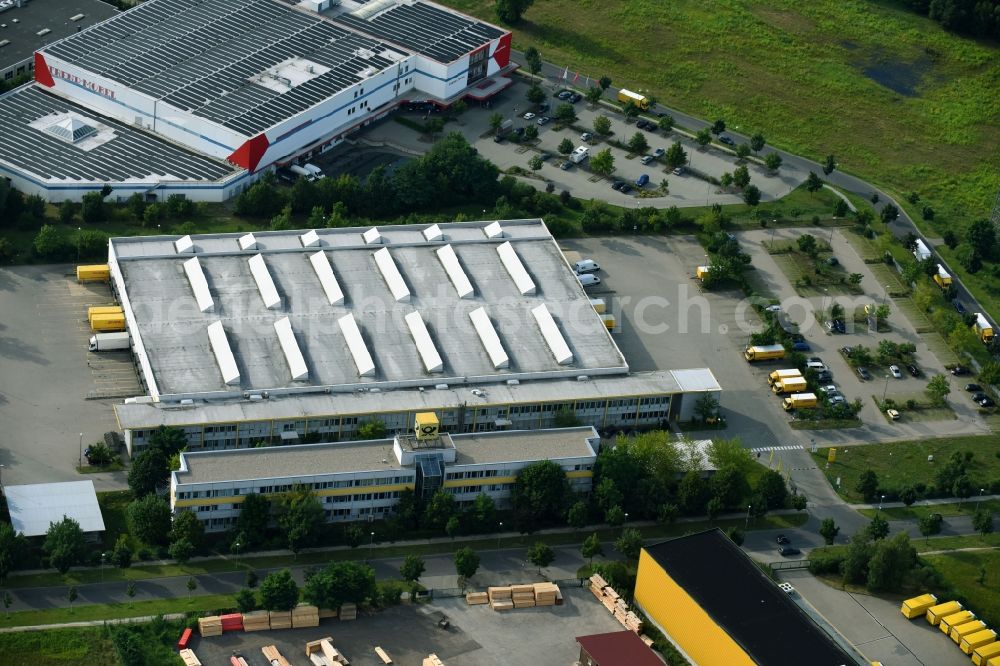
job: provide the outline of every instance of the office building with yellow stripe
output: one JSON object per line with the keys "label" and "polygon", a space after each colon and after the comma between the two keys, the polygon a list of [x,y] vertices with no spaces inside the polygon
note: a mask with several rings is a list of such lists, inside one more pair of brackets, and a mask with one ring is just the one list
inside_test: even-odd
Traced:
{"label": "office building with yellow stripe", "polygon": [[837,666],[868,664],[843,641],[834,640],[834,629],[824,630],[754,564],[746,554],[720,530],[714,529],[645,547],[640,555],[634,599],[637,605],[692,664],[703,666],[787,666],[791,664],[808,664],[812,666]]}
{"label": "office building with yellow stripe", "polygon": [[590,492],[599,439],[596,429],[589,427],[453,435],[439,432],[435,414],[425,413],[416,416],[412,435],[395,435],[392,439],[181,453],[179,470],[171,473],[170,502],[175,515],[180,511],[193,511],[209,531],[224,531],[236,523],[242,501],[250,494],[263,494],[273,500],[297,485],[307,485],[319,499],[329,522],[381,519],[391,512],[402,491],[408,488],[425,499],[441,489],[453,494],[459,507],[470,505],[480,493],[488,494],[500,508],[507,506],[519,470],[536,461],[549,459],[562,467],[572,490],[583,493]]}

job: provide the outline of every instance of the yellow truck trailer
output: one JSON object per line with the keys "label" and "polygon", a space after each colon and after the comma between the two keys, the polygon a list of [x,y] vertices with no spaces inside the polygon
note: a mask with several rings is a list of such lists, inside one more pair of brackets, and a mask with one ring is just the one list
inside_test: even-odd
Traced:
{"label": "yellow truck trailer", "polygon": [[118,314],[102,314],[96,315],[92,318],[90,323],[91,327],[94,332],[118,332],[123,331],[127,328],[123,312]]}
{"label": "yellow truck trailer", "polygon": [[995,642],[997,635],[995,631],[991,629],[985,629],[976,633],[967,636],[960,642],[960,648],[965,654],[970,655],[978,648]]}
{"label": "yellow truck trailer", "polygon": [[88,322],[92,324],[93,318],[97,315],[106,315],[123,314],[123,308],[120,306],[93,306],[88,308]]}
{"label": "yellow truck trailer", "polygon": [[769,360],[779,360],[785,357],[785,350],[783,345],[773,345],[751,346],[746,348],[744,354],[746,361],[751,362]]}
{"label": "yellow truck trailer", "polygon": [[930,593],[902,601],[901,612],[907,619],[913,619],[924,614],[926,610],[937,603],[937,599],[935,595]]}
{"label": "yellow truck trailer", "polygon": [[77,278],[78,282],[95,281],[108,281],[110,278],[110,270],[108,264],[101,264],[97,265],[77,265]]}
{"label": "yellow truck trailer", "polygon": [[785,379],[797,377],[802,377],[801,372],[797,369],[779,369],[781,370],[776,370],[770,373],[768,377],[768,382],[769,386],[772,386],[781,379]]}
{"label": "yellow truck trailer", "polygon": [[696,278],[703,281],[710,272],[710,266],[706,265],[696,266]]}
{"label": "yellow truck trailer", "polygon": [[994,336],[992,326],[982,313],[975,313],[976,320],[973,325],[973,329],[982,342],[987,344],[991,342]]}
{"label": "yellow truck trailer", "polygon": [[959,624],[953,625],[949,635],[952,640],[957,644],[961,644],[962,640],[968,636],[987,629],[985,622],[981,620],[974,620]]}
{"label": "yellow truck trailer", "polygon": [[595,298],[593,299],[589,299],[589,301],[592,306],[597,314],[605,314],[606,310],[606,301],[602,298]]}
{"label": "yellow truck trailer", "polygon": [[648,97],[632,91],[624,89],[620,89],[617,96],[618,101],[623,104],[632,103],[639,108],[643,110],[648,110],[650,103]]}
{"label": "yellow truck trailer", "polygon": [[955,627],[962,624],[976,620],[976,615],[971,611],[963,610],[943,618],[939,625],[939,629],[946,635],[950,635],[951,630]]}
{"label": "yellow truck trailer", "polygon": [[804,393],[808,387],[807,382],[804,377],[792,377],[780,378],[777,382],[772,385],[772,389],[775,394]]}
{"label": "yellow truck trailer", "polygon": [[606,328],[610,331],[614,331],[616,327],[616,319],[615,315],[611,314],[601,314],[601,318]]}
{"label": "yellow truck trailer", "polygon": [[791,395],[785,398],[782,403],[783,407],[786,411],[791,411],[795,409],[813,408],[817,406],[817,396],[813,393],[800,393]]}
{"label": "yellow truck trailer", "polygon": [[925,616],[929,624],[933,626],[938,626],[942,618],[961,611],[963,607],[961,603],[956,601],[949,601],[930,607],[926,612]]}
{"label": "yellow truck trailer", "polygon": [[933,277],[934,281],[943,289],[947,289],[952,283],[952,277],[944,268],[941,264],[937,264],[937,271]]}
{"label": "yellow truck trailer", "polygon": [[982,646],[975,649],[972,654],[972,661],[975,666],[986,666],[989,662],[995,658],[1000,659],[1000,642],[995,641]]}

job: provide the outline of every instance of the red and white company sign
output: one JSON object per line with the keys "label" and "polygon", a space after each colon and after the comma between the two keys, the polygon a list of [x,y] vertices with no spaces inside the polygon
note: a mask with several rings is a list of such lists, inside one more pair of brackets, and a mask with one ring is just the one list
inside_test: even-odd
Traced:
{"label": "red and white company sign", "polygon": [[110,99],[115,99],[116,95],[116,91],[55,67],[49,66],[48,69],[53,78],[59,78],[70,82]]}

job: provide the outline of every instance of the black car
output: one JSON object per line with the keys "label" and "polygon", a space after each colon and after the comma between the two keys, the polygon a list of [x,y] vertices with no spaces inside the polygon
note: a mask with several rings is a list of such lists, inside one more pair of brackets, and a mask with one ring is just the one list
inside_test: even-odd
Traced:
{"label": "black car", "polygon": [[852,353],[853,349],[851,346],[846,346],[842,348],[841,347],[840,351],[843,355],[848,356]]}
{"label": "black car", "polygon": [[963,376],[969,374],[969,370],[963,366],[959,365],[951,369],[951,374],[955,376]]}
{"label": "black car", "polygon": [[541,161],[544,162],[548,161],[552,156],[550,153],[546,152],[540,152],[538,156]]}
{"label": "black car", "polygon": [[612,183],[611,187],[613,190],[620,191],[621,189],[624,184],[624,182],[619,180],[617,180]]}
{"label": "black car", "polygon": [[991,398],[987,396],[983,396],[982,398],[976,401],[981,407],[990,407],[995,406],[995,402]]}
{"label": "black car", "polygon": [[959,314],[966,314],[966,309],[960,300],[956,298],[952,302],[955,309]]}
{"label": "black car", "polygon": [[832,381],[832,375],[829,370],[824,370],[817,373],[816,378],[818,382],[824,383],[828,383]]}
{"label": "black car", "polygon": [[562,90],[557,94],[557,98],[561,100],[569,100],[573,94],[571,91],[566,90]]}
{"label": "black car", "polygon": [[621,193],[627,193],[631,192],[633,188],[632,187],[629,183],[624,183],[620,189]]}
{"label": "black car", "polygon": [[539,113],[543,113],[549,110],[550,106],[549,102],[544,102],[538,106],[538,111]]}
{"label": "black car", "polygon": [[864,367],[858,367],[857,372],[860,378],[867,381],[872,379],[870,372]]}
{"label": "black car", "polygon": [[582,100],[583,96],[579,93],[572,93],[569,98],[570,103],[576,103]]}
{"label": "black car", "polygon": [[790,540],[784,535],[782,534],[777,536],[776,540],[779,545],[785,545],[790,543]]}
{"label": "black car", "polygon": [[645,129],[647,126],[647,121],[643,119],[640,119],[636,121],[636,127],[640,129]]}
{"label": "black car", "polygon": [[735,141],[731,138],[727,136],[720,136],[719,141],[724,144],[731,146],[735,145]]}
{"label": "black car", "polygon": [[978,402],[988,397],[986,394],[980,391],[977,391],[972,393],[971,397],[973,401]]}
{"label": "black car", "polygon": [[910,364],[906,366],[908,371],[913,377],[919,377],[921,373],[920,369],[914,364]]}
{"label": "black car", "polygon": [[798,555],[802,552],[798,549],[790,546],[781,546],[778,551],[781,556],[789,556]]}
{"label": "black car", "polygon": [[971,393],[981,393],[983,388],[979,385],[974,383],[970,383],[965,385],[964,390]]}

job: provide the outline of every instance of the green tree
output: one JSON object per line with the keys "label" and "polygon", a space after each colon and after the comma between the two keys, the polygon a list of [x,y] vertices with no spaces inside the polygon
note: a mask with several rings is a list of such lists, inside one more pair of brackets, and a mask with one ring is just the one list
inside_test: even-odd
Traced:
{"label": "green tree", "polygon": [[541,104],[546,98],[546,94],[540,85],[535,84],[528,88],[526,95],[527,100],[533,104]]}
{"label": "green tree", "polygon": [[979,378],[981,382],[993,385],[1000,384],[1000,362],[993,359],[982,364],[979,375]]}
{"label": "green tree", "polygon": [[[968,499],[972,495],[974,488],[968,475],[966,474],[961,474],[955,481],[952,487],[952,494],[962,500]],[[959,504],[961,505],[961,500]]]}
{"label": "green tree", "polygon": [[861,583],[866,582],[868,573],[868,564],[875,550],[866,530],[862,531],[852,537],[844,560],[841,565],[842,578],[844,583]]}
{"label": "green tree", "polygon": [[723,511],[725,507],[722,500],[717,497],[711,497],[706,504],[705,509],[705,513],[709,520],[710,521],[714,521],[717,516]]}
{"label": "green tree", "polygon": [[553,419],[553,426],[557,428],[567,428],[580,426],[581,422],[574,411],[568,408],[563,408],[555,412]]}
{"label": "green tree", "polygon": [[703,510],[707,501],[708,493],[708,489],[707,484],[698,472],[693,470],[687,472],[682,478],[678,486],[676,496],[681,509],[686,513],[690,514],[694,514]]}
{"label": "green tree", "polygon": [[544,523],[558,521],[564,514],[566,503],[569,498],[570,489],[564,472],[558,464],[547,460],[534,463],[523,468],[519,471],[511,497],[513,509],[524,524],[533,525],[536,521]]}
{"label": "green tree", "polygon": [[866,529],[867,534],[872,541],[877,541],[886,537],[889,532],[889,525],[887,520],[882,516],[881,512],[877,512],[872,519]]}
{"label": "green tree", "polygon": [[870,469],[866,469],[860,474],[855,486],[855,490],[864,498],[866,502],[870,502],[874,500],[877,494],[879,486],[879,480],[876,472]]}
{"label": "green tree", "polygon": [[524,136],[525,141],[533,141],[538,138],[538,129],[536,125],[529,125],[525,127]]}
{"label": "green tree", "polygon": [[749,185],[744,188],[743,197],[745,203],[750,206],[756,206],[760,203],[761,197],[761,192],[756,185]]}
{"label": "green tree", "polygon": [[682,145],[679,141],[675,141],[668,149],[665,156],[668,166],[672,168],[676,168],[686,165],[688,162],[688,156]]}
{"label": "green tree", "polygon": [[66,258],[70,253],[71,245],[68,234],[65,228],[51,225],[43,225],[35,237],[33,243],[34,250],[40,256],[44,258],[53,260]]}
{"label": "green tree", "polygon": [[823,181],[814,171],[810,171],[806,181],[806,188],[810,193],[814,193],[823,188]]}
{"label": "green tree", "polygon": [[595,116],[593,123],[593,129],[598,135],[607,136],[611,134],[611,120],[605,115]]}
{"label": "green tree", "polygon": [[875,544],[873,553],[869,561],[866,585],[869,590],[876,591],[898,590],[906,577],[917,563],[916,551],[910,543],[909,538],[904,532],[890,539],[880,541]]}
{"label": "green tree", "polygon": [[765,138],[763,134],[759,132],[752,134],[750,141],[750,146],[755,154],[760,152],[766,144]]}
{"label": "green tree", "polygon": [[987,507],[978,507],[975,512],[972,518],[972,527],[984,537],[994,531],[994,521],[993,514]]}
{"label": "green tree", "polygon": [[152,493],[131,502],[126,509],[126,515],[129,531],[135,538],[144,543],[157,545],[167,543],[171,528],[171,511],[168,502]]}
{"label": "green tree", "polygon": [[590,104],[594,105],[598,104],[602,97],[604,92],[599,86],[594,86],[587,89],[585,95],[587,99]]}
{"label": "green tree", "polygon": [[719,135],[726,130],[726,122],[722,119],[716,119],[713,123],[709,129],[711,134]]}
{"label": "green tree", "polygon": [[10,523],[0,521],[0,583],[6,580],[7,576],[20,564],[27,550],[28,543],[25,537],[14,530]]}
{"label": "green tree", "polygon": [[386,437],[386,428],[384,422],[378,419],[372,419],[358,424],[357,431],[358,440],[369,440],[382,439]]}
{"label": "green tree", "polygon": [[796,241],[799,251],[803,252],[811,257],[815,257],[818,252],[818,244],[815,237],[810,234],[803,234],[798,237]]}
{"label": "green tree", "polygon": [[494,133],[498,132],[504,121],[504,118],[502,114],[497,112],[493,112],[489,117],[489,124],[491,129]]}
{"label": "green tree", "polygon": [[496,0],[495,5],[495,11],[498,18],[501,22],[509,24],[519,23],[525,11],[533,4],[534,0]]}
{"label": "green tree", "polygon": [[848,279],[849,283],[856,286],[860,285],[863,279],[863,274],[857,273],[851,273]]}
{"label": "green tree", "polygon": [[750,146],[744,143],[739,143],[735,148],[735,152],[737,156],[740,160],[745,160],[749,156],[751,151]]}
{"label": "green tree", "polygon": [[444,528],[445,534],[454,540],[460,529],[460,521],[458,515],[453,515],[447,521]]}
{"label": "green tree", "polygon": [[905,486],[900,492],[900,498],[904,505],[908,507],[914,504],[918,497],[916,489],[912,486]]}
{"label": "green tree", "polygon": [[76,586],[70,586],[67,592],[67,598],[70,605],[70,612],[73,613],[73,603],[77,600],[78,596],[78,592]]}
{"label": "green tree", "polygon": [[524,58],[530,73],[537,76],[542,71],[542,59],[538,49],[532,46],[524,50]]}
{"label": "green tree", "polygon": [[922,536],[929,539],[929,536],[940,533],[943,520],[941,514],[936,513],[932,513],[920,517],[918,521],[918,528]]}
{"label": "green tree", "polygon": [[726,530],[726,534],[729,539],[734,542],[738,546],[742,546],[745,540],[745,536],[742,530],[735,526],[732,526]]}
{"label": "green tree", "polygon": [[173,542],[184,540],[188,541],[196,552],[202,548],[204,539],[204,523],[198,519],[195,513],[191,511],[180,511],[173,521],[170,527],[170,541]]}
{"label": "green tree", "polygon": [[86,552],[86,547],[84,534],[76,520],[65,516],[61,521],[51,523],[46,535],[43,545],[43,550],[48,558],[50,565],[58,570],[60,574],[65,574],[71,567],[82,563]]}
{"label": "green tree", "polygon": [[780,155],[774,151],[765,156],[764,161],[766,167],[772,171],[777,171],[781,166],[783,161]]}
{"label": "green tree", "polygon": [[602,176],[609,176],[615,171],[614,158],[609,148],[598,152],[590,158],[590,165],[593,172]]}
{"label": "green tree", "polygon": [[106,220],[106,213],[104,201],[104,197],[98,192],[90,192],[83,195],[81,202],[81,219],[86,224],[96,224]]}
{"label": "green tree", "polygon": [[729,188],[733,183],[733,177],[732,173],[728,172],[724,172],[720,177],[720,183],[721,187],[725,188]]}
{"label": "green tree", "polygon": [[123,533],[119,535],[115,543],[112,553],[111,558],[116,566],[123,569],[131,567],[132,557],[132,550],[129,544],[128,535]]}
{"label": "green tree", "polygon": [[665,133],[669,133],[673,128],[675,124],[675,119],[671,115],[667,114],[662,116],[658,118],[658,125],[659,129]]}
{"label": "green tree", "polygon": [[291,205],[286,205],[279,213],[271,218],[269,228],[273,231],[290,230],[293,226],[292,210]]}
{"label": "green tree", "polygon": [[556,107],[554,114],[556,120],[564,124],[569,124],[575,122],[577,118],[575,111],[575,107],[570,103],[562,103]]}
{"label": "green tree", "polygon": [[134,496],[140,498],[155,492],[156,488],[165,486],[169,477],[168,459],[161,449],[151,447],[134,458],[128,474],[128,484]]}
{"label": "green tree", "polygon": [[421,577],[425,570],[425,562],[419,555],[411,554],[407,554],[400,568],[400,575],[406,581],[415,582]]}
{"label": "green tree", "polygon": [[695,139],[700,147],[704,147],[711,143],[712,138],[709,130],[706,128],[701,130],[696,134]]}
{"label": "green tree", "polygon": [[744,447],[738,438],[726,439],[720,438],[712,441],[708,448],[707,454],[709,460],[718,470],[722,471],[728,467],[736,469],[745,476],[751,472],[757,465],[749,449]]}
{"label": "green tree", "polygon": [[539,569],[539,574],[541,569],[550,565],[555,558],[555,554],[552,548],[547,543],[539,541],[534,544],[528,549],[527,554],[528,560]]}
{"label": "green tree", "polygon": [[826,518],[822,520],[819,530],[820,535],[824,538],[826,545],[833,545],[836,538],[839,533],[840,529],[832,518]]}
{"label": "green tree", "polygon": [[827,156],[823,166],[823,171],[826,176],[830,175],[836,168],[836,162],[833,154]]}
{"label": "green tree", "polygon": [[632,100],[628,100],[621,106],[622,113],[625,117],[627,123],[629,119],[636,117],[639,113],[640,109]]}
{"label": "green tree", "polygon": [[237,518],[236,525],[237,532],[243,535],[240,541],[243,546],[248,549],[252,546],[262,542],[265,537],[268,524],[270,520],[271,502],[265,495],[257,493],[250,493],[245,495],[243,501],[240,505],[240,512]]}
{"label": "green tree", "polygon": [[712,496],[718,499],[720,504],[720,510],[726,507],[737,507],[743,505],[743,500],[750,495],[750,487],[745,472],[736,467],[728,465],[718,470],[709,481]]}
{"label": "green tree", "polygon": [[983,257],[988,259],[992,259],[996,256],[997,244],[997,238],[995,229],[993,225],[989,220],[983,218],[975,221],[969,226],[966,232],[966,240],[971,247]]}
{"label": "green tree", "polygon": [[620,537],[615,542],[615,548],[627,561],[637,561],[643,544],[643,539],[641,533],[636,528],[627,528],[622,530]]}
{"label": "green tree", "polygon": [[278,508],[278,524],[287,536],[288,547],[294,553],[298,553],[301,548],[314,544],[324,521],[324,510],[318,499],[312,492],[309,486],[296,484],[291,491],[282,496]]}
{"label": "green tree", "polygon": [[193,577],[189,577],[186,586],[189,593],[189,599],[198,586],[196,579]]}
{"label": "green tree", "polygon": [[946,397],[951,391],[950,386],[946,378],[942,375],[934,375],[928,382],[925,392],[934,404],[943,405]]}
{"label": "green tree", "polygon": [[195,547],[185,538],[171,542],[168,551],[170,557],[182,565],[187,563],[189,559],[195,554]]}
{"label": "green tree", "polygon": [[626,515],[623,509],[620,505],[614,505],[605,511],[605,522],[612,527],[618,527],[625,523]]}
{"label": "green tree", "polygon": [[750,182],[750,176],[748,168],[744,165],[740,165],[733,170],[733,181],[736,186],[740,188],[744,188],[748,186]]}
{"label": "green tree", "polygon": [[895,205],[890,204],[886,204],[880,212],[880,218],[882,222],[888,224],[898,218],[899,210]]}
{"label": "green tree", "polygon": [[474,576],[478,569],[480,564],[480,557],[470,547],[464,547],[455,552],[454,561],[456,571],[461,580],[464,588],[464,583]]}
{"label": "green tree", "polygon": [[126,587],[126,594],[130,600],[129,605],[131,609],[133,601],[137,591],[134,581],[130,581]]}
{"label": "green tree", "polygon": [[657,515],[658,522],[668,526],[673,524],[679,516],[680,511],[676,504],[668,503],[664,503],[660,508]]}
{"label": "green tree", "polygon": [[335,561],[329,563],[326,568],[307,577],[303,590],[303,596],[306,602],[321,608],[338,609],[343,603],[361,603],[373,596],[377,590],[374,570],[369,566],[355,561]]}
{"label": "green tree", "polygon": [[563,138],[556,148],[558,152],[563,155],[569,155],[574,149],[574,145],[572,141],[568,138]]}
{"label": "green tree", "polygon": [[495,529],[498,523],[497,518],[497,509],[494,501],[490,496],[485,493],[480,493],[475,499],[471,507],[467,512],[467,516],[471,522],[472,527],[475,531],[486,532]]}
{"label": "green tree", "polygon": [[543,162],[541,156],[535,153],[529,160],[528,164],[531,169],[535,171],[540,170],[543,166]]}
{"label": "green tree", "polygon": [[454,495],[443,490],[436,491],[427,503],[423,517],[423,523],[426,528],[437,530],[443,530],[449,521],[456,513],[456,509]]}
{"label": "green tree", "polygon": [[598,83],[602,90],[606,91],[610,87],[612,83],[612,79],[605,75],[600,77]]}
{"label": "green tree", "polygon": [[646,152],[649,146],[645,134],[642,132],[636,132],[629,140],[627,144],[630,152],[637,154],[642,154]]}
{"label": "green tree", "polygon": [[65,225],[71,224],[75,216],[76,208],[74,202],[66,200],[59,205],[59,221]]}
{"label": "green tree", "polygon": [[244,587],[235,595],[235,603],[240,613],[248,613],[257,609],[257,602],[256,595],[251,589]]}
{"label": "green tree", "polygon": [[576,530],[580,530],[588,523],[589,515],[589,510],[586,502],[579,500],[571,506],[567,513],[567,523]]}
{"label": "green tree", "polygon": [[288,569],[284,569],[270,574],[261,582],[259,593],[262,608],[268,610],[287,611],[295,607],[299,600],[299,588]]}
{"label": "green tree", "polygon": [[588,560],[589,564],[593,565],[593,558],[599,555],[603,555],[603,548],[597,533],[593,533],[584,540],[581,549],[581,555]]}
{"label": "green tree", "polygon": [[785,479],[779,471],[769,469],[764,472],[759,479],[755,490],[764,500],[769,509],[779,509],[785,506],[788,496],[788,491]]}

